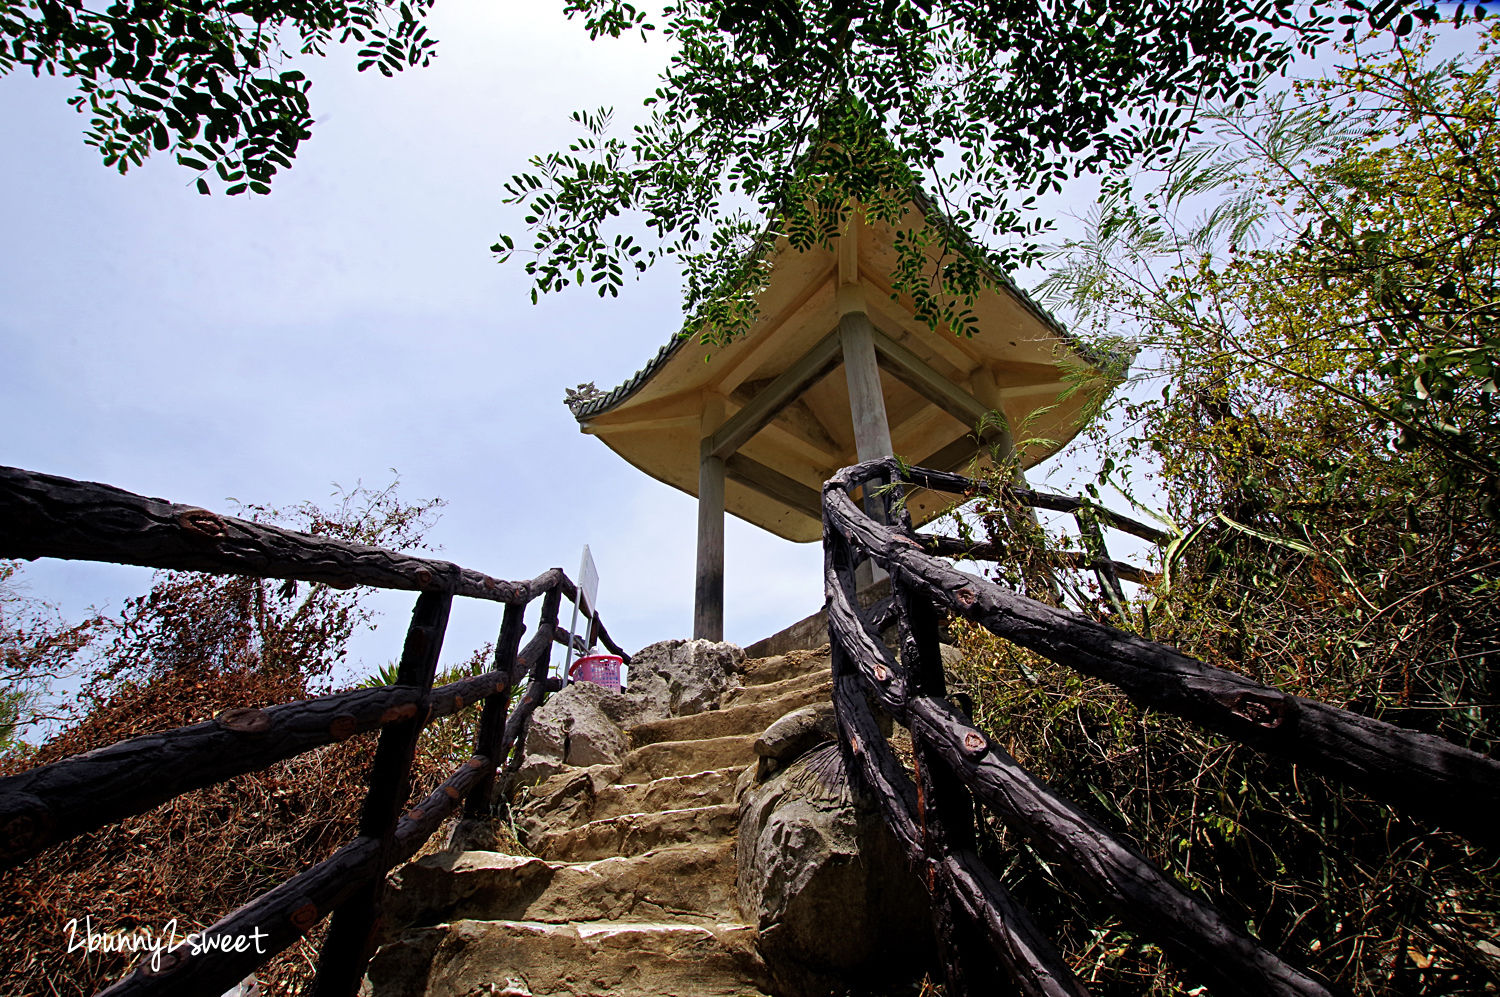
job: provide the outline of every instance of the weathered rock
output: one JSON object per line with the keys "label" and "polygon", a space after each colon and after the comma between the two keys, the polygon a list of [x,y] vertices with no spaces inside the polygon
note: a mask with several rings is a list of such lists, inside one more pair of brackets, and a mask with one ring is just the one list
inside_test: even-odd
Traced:
{"label": "weathered rock", "polygon": [[650,645],[633,656],[629,668],[629,689],[627,695],[644,709],[643,719],[658,719],[695,713],[718,708],[725,693],[737,685],[745,664],[745,652],[735,644],[702,640],[672,640]]}
{"label": "weathered rock", "polygon": [[544,858],[575,861],[586,861],[618,856],[640,855],[655,849],[688,843],[708,837],[721,836],[726,839],[734,833],[737,825],[738,809],[733,803],[713,806],[621,815],[595,820],[581,826],[545,831],[527,841],[528,848]]}
{"label": "weathered rock", "polygon": [[668,918],[694,924],[739,921],[734,882],[733,842],[727,836],[710,844],[685,843],[651,850],[645,854],[583,862],[563,862],[483,851],[437,853],[408,865],[392,876],[384,910],[386,924],[391,933],[462,919],[516,920],[555,923],[607,920],[661,921]]}
{"label": "weathered rock", "polygon": [[844,992],[854,984],[874,986],[921,974],[932,962],[931,921],[925,891],[906,865],[899,848],[872,807],[851,794],[836,743],[805,754],[762,784],[750,788],[741,800],[737,849],[739,903],[747,916],[759,926],[761,950],[781,997],[815,997]]}
{"label": "weathered rock", "polygon": [[837,727],[832,703],[819,703],[793,710],[771,724],[756,741],[754,747],[758,756],[779,763],[783,768],[813,747],[836,739]]}
{"label": "weathered rock", "polygon": [[552,695],[533,716],[528,731],[521,780],[531,782],[561,770],[561,765],[582,766],[611,764],[619,761],[630,747],[623,727],[641,719],[644,710],[636,700],[590,682],[577,682]]}
{"label": "weathered rock", "polygon": [[372,997],[486,997],[490,995],[568,995],[572,997],[736,997],[758,993],[762,967],[755,951],[752,929],[735,925],[634,922],[555,923],[509,920],[457,920],[452,923],[411,931],[399,941],[383,947],[369,966],[368,980]]}
{"label": "weathered rock", "polygon": [[635,783],[717,769],[738,768],[753,760],[753,733],[700,740],[662,742],[646,745],[630,752],[622,762],[620,779],[624,782]]}
{"label": "weathered rock", "polygon": [[766,729],[767,725],[799,707],[830,700],[832,686],[829,682],[790,692],[782,697],[638,724],[631,727],[628,732],[632,748],[664,741],[682,741],[745,734],[755,735]]}

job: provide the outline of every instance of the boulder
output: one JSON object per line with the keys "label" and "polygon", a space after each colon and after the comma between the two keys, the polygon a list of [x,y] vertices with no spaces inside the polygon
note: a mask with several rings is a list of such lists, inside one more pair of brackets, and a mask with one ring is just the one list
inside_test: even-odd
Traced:
{"label": "boulder", "polygon": [[525,760],[521,773],[522,782],[532,782],[560,772],[564,765],[584,767],[617,763],[630,748],[623,728],[642,719],[645,710],[636,699],[589,682],[577,682],[552,695],[532,716],[525,743]]}
{"label": "boulder", "polygon": [[747,917],[758,925],[762,953],[781,997],[817,997],[844,993],[853,986],[888,987],[893,980],[916,978],[933,964],[934,943],[926,891],[908,868],[900,848],[869,801],[856,797],[850,788],[837,744],[828,744],[793,759],[771,778],[750,787],[741,798],[737,848],[739,902]]}
{"label": "boulder", "polygon": [[633,656],[629,666],[629,688],[626,695],[640,706],[645,714],[642,719],[662,719],[718,709],[725,692],[738,686],[745,666],[745,652],[735,644],[703,640],[671,640],[650,645]]}
{"label": "boulder", "polygon": [[837,727],[832,703],[819,703],[793,710],[771,724],[755,742],[754,749],[761,760],[760,773],[762,777],[768,776],[818,745],[835,740],[837,736]]}

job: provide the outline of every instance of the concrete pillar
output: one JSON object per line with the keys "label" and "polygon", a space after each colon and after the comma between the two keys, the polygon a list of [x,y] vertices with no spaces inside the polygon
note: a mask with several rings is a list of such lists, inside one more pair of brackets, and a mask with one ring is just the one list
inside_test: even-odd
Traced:
{"label": "concrete pillar", "polygon": [[[862,461],[894,454],[880,380],[879,369],[873,341],[873,327],[865,310],[862,288],[857,285],[846,285],[838,289],[839,329],[858,459]],[[867,561],[856,570],[856,589],[862,590],[887,576],[884,571]],[[872,514],[884,504],[867,496],[865,506]]]}
{"label": "concrete pillar", "polygon": [[725,459],[708,454],[709,441],[713,433],[724,421],[724,403],[722,397],[710,396],[705,402],[702,420],[703,443],[701,447],[698,499],[698,520],[693,638],[722,641],[724,632],[724,561]]}
{"label": "concrete pillar", "polygon": [[695,603],[693,635],[695,639],[722,640],[724,629],[724,560],[725,462],[723,458],[704,455],[700,462]]}

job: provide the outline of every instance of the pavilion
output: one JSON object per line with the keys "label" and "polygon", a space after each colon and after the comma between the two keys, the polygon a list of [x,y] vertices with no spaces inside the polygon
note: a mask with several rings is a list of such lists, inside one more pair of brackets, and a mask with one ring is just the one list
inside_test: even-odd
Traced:
{"label": "pavilion", "polygon": [[[678,334],[640,371],[610,392],[571,393],[568,402],[579,425],[642,471],[699,499],[694,637],[722,640],[724,521],[726,511],[791,541],[809,542],[821,539],[821,485],[839,467],[894,453],[913,465],[953,471],[1014,452],[1009,428],[1028,420],[1019,464],[1028,468],[1055,452],[1079,431],[1085,391],[1065,397],[1064,369],[1090,369],[1095,361],[1056,320],[1007,279],[979,296],[973,336],[964,337],[915,317],[911,299],[894,294],[888,280],[897,263],[896,236],[901,229],[942,221],[925,201],[913,200],[897,226],[854,215],[833,247],[798,251],[784,242],[772,248],[768,283],[757,298],[758,316],[749,333],[726,345],[705,346],[698,338]],[[945,511],[947,501],[917,490],[907,504],[917,525]]]}

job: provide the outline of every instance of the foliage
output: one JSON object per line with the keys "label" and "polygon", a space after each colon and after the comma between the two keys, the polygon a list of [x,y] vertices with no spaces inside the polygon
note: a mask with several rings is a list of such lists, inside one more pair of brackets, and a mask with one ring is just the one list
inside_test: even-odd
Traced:
{"label": "foliage", "polygon": [[[1104,203],[1092,238],[1064,247],[1065,266],[1044,287],[1099,325],[1124,320],[1162,363],[1158,374],[1172,383],[1159,401],[1137,402],[1128,414],[1133,421],[1157,421],[1138,439],[1168,437],[1163,420],[1177,416],[1200,425],[1195,434],[1230,462],[1267,443],[1266,418],[1321,427],[1326,438],[1306,442],[1305,452],[1321,451],[1329,481],[1347,478],[1350,460],[1412,478],[1413,500],[1439,493],[1492,508],[1500,483],[1494,370],[1500,362],[1500,244],[1493,225],[1500,213],[1494,57],[1487,54],[1426,66],[1430,35],[1413,47],[1398,42],[1386,58],[1351,48],[1358,62],[1330,79],[1302,81],[1254,118],[1215,112],[1213,140],[1187,150],[1144,204],[1119,187]],[[1160,454],[1167,477],[1231,483],[1229,492],[1195,490],[1212,501],[1255,505],[1275,482],[1245,480],[1244,470],[1196,463],[1196,450],[1175,446]],[[1184,216],[1211,194],[1222,199],[1191,223]],[[1360,436],[1369,431],[1391,449],[1364,446]]]}
{"label": "foliage", "polygon": [[358,43],[358,70],[374,67],[387,77],[405,68],[427,66],[435,43],[426,36],[425,21],[433,0],[359,0],[355,3],[309,2],[277,5],[256,0],[212,0],[191,4],[166,3],[161,0],[120,0],[102,8],[51,0],[0,0],[0,76],[19,68],[78,80],[78,93],[68,103],[91,118],[85,141],[99,150],[105,164],[124,173],[154,152],[173,151],[178,163],[198,173],[197,189],[208,194],[213,183],[232,195],[250,191],[264,195],[278,170],[289,166],[313,124],[308,97],[312,82],[298,69],[284,67],[299,55],[323,56],[332,44]]}
{"label": "foliage", "polygon": [[[539,156],[506,186],[508,202],[525,205],[534,296],[578,284],[616,295],[625,275],[671,256],[685,267],[689,332],[721,341],[746,328],[768,248],[785,238],[792,246],[829,245],[856,209],[890,221],[894,205],[918,196],[931,225],[905,235],[892,286],[914,299],[923,319],[964,332],[976,293],[1037,256],[1035,238],[1045,227],[1032,208],[1038,197],[1085,171],[1106,173],[1167,155],[1193,128],[1193,109],[1216,99],[1240,104],[1299,50],[1308,51],[1365,20],[1403,30],[1438,18],[1437,7],[1351,2],[1343,18],[1298,9],[1288,0],[1237,0],[1223,5],[1158,2],[1056,4],[1025,0],[998,4],[976,0],[816,0],[765,5],[737,0],[683,0],[666,5],[658,19],[624,0],[568,0],[567,13],[581,18],[591,37],[659,33],[672,43],[671,61],[646,104],[650,116],[626,138],[610,135],[610,110],[574,114],[583,134],[564,151]],[[503,259],[518,253],[513,235],[493,246]],[[624,219],[641,217],[651,237],[640,241]]]}
{"label": "foliage", "polygon": [[[1500,243],[1496,236],[1494,56],[1487,47],[1459,61],[1436,61],[1424,39],[1360,40],[1329,79],[1305,81],[1251,113],[1211,112],[1212,137],[1184,151],[1151,196],[1114,187],[1086,240],[1067,247],[1054,286],[1099,325],[1136,335],[1146,361],[1112,422],[1094,430],[1103,481],[1135,490],[1152,467],[1177,538],[1162,555],[1162,575],[1127,617],[1109,613],[1096,597],[1074,600],[1087,611],[1273,686],[1494,753],[1500,736],[1494,711],[1500,556],[1492,469],[1497,447],[1492,380]],[[1117,691],[973,630],[960,628],[966,681],[982,722],[1030,768],[1293,961],[1320,971],[1347,993],[1444,995],[1494,993],[1500,974],[1490,936],[1500,912],[1500,868],[1493,853],[1371,802],[1344,786],[1131,705]],[[1154,946],[1097,912],[999,828],[993,856],[1099,993],[1195,992]],[[996,541],[1014,538],[1013,516],[1001,507],[980,512]]]}
{"label": "foliage", "polygon": [[[67,921],[88,915],[96,930],[160,929],[176,917],[181,935],[207,926],[229,911],[324,857],[354,837],[376,736],[369,733],[178,798],[157,809],[51,848],[29,864],[0,876],[0,937],[6,939],[0,989],[9,994],[92,993],[126,970],[129,960],[119,954],[67,952]],[[228,708],[277,704],[329,691],[331,673],[354,629],[366,619],[357,590],[341,591],[314,584],[299,598],[298,587],[248,579],[158,571],[150,594],[131,601],[111,626],[114,636],[80,698],[82,716],[32,753],[0,757],[0,775],[53,761],[142,734],[200,722]],[[403,503],[392,487],[338,491],[330,512],[306,502],[287,513],[259,506],[244,506],[256,520],[274,520],[321,535],[405,549],[419,549],[438,502]],[[476,719],[471,712],[439,722],[423,739],[412,782],[415,793],[428,791],[469,754]],[[322,928],[260,974],[267,992],[293,993],[308,981]],[[462,667],[476,668],[491,652],[486,647]]]}
{"label": "foliage", "polygon": [[106,622],[96,614],[75,625],[65,622],[54,608],[25,594],[19,575],[23,563],[14,561],[0,561],[0,754],[24,749],[23,735],[27,727],[54,719],[45,709],[43,701],[55,681],[76,673],[82,666],[79,659],[99,635]]}
{"label": "foliage", "polygon": [[[345,655],[347,643],[357,628],[370,622],[370,612],[359,605],[367,589],[338,590],[322,584],[303,585],[247,577],[164,571],[156,574],[150,594],[130,599],[114,626],[115,636],[105,656],[108,663],[95,670],[90,682],[91,694],[103,694],[125,682],[142,682],[167,673],[194,673],[247,666],[269,671],[297,671],[311,680],[326,680]],[[401,549],[426,549],[421,536],[433,524],[440,499],[407,504],[398,498],[395,481],[381,489],[335,489],[335,507],[327,512],[308,502],[285,511],[255,504],[240,506],[253,521],[281,521],[312,535]]]}

